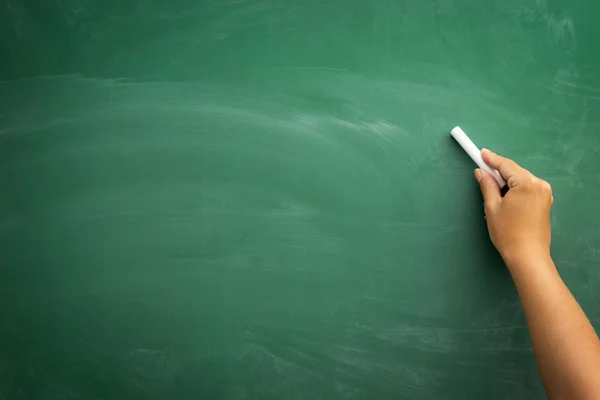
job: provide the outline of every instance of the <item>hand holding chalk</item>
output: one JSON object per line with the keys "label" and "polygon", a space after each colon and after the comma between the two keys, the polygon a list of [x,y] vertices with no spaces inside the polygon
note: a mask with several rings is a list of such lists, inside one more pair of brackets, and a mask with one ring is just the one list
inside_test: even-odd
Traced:
{"label": "hand holding chalk", "polygon": [[475,170],[475,176],[479,184],[484,199],[486,220],[491,239],[510,269],[521,264],[518,260],[529,259],[536,257],[542,259],[550,256],[550,212],[553,201],[551,186],[546,182],[521,167],[513,161],[489,151],[483,151],[482,156],[486,164],[499,171],[509,180],[510,189],[503,198],[495,180],[488,174],[479,169]]}
{"label": "hand holding chalk", "polygon": [[497,182],[501,190],[506,185],[506,181],[502,177],[499,172],[489,167],[482,159],[481,152],[473,142],[469,138],[461,128],[458,126],[451,130],[451,134],[454,138],[478,166],[480,168],[491,174]]}

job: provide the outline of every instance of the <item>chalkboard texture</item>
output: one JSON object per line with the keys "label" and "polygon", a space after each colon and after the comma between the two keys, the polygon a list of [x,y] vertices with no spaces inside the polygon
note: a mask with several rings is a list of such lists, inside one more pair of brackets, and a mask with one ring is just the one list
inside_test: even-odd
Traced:
{"label": "chalkboard texture", "polygon": [[480,147],[489,147],[516,160],[554,185],[553,253],[560,271],[595,325],[600,321],[600,184],[600,24],[600,3],[592,0],[442,0],[420,1],[299,0],[145,1],[121,0],[5,0],[0,6],[0,399],[134,399],[540,399],[544,397],[521,308],[512,281],[488,239],[472,163],[448,134],[459,124]]}

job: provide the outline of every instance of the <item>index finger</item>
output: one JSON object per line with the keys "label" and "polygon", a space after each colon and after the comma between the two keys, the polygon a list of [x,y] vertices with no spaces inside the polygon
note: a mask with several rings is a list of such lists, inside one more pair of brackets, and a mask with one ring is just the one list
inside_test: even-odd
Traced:
{"label": "index finger", "polygon": [[484,148],[481,153],[484,162],[494,169],[498,171],[503,178],[509,183],[509,188],[514,186],[514,176],[523,170],[519,165],[512,160],[498,155]]}

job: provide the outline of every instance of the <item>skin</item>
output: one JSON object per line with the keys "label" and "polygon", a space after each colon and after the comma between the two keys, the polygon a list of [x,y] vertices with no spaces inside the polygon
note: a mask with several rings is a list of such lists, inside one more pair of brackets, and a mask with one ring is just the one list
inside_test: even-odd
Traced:
{"label": "skin", "polygon": [[509,185],[509,192],[502,198],[498,185],[491,175],[480,169],[474,171],[483,195],[486,219],[491,240],[504,260],[515,283],[525,314],[536,360],[548,399],[600,399],[600,342],[592,326],[579,305],[562,280],[550,255],[551,232],[550,227],[550,212],[553,201],[551,186],[514,162],[487,150],[482,150],[482,157],[489,166],[499,171]]}

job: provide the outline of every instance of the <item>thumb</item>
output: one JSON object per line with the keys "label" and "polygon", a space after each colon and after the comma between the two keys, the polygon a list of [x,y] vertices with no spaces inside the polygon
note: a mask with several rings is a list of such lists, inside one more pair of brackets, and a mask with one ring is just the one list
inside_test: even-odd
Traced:
{"label": "thumb", "polygon": [[493,207],[501,200],[501,194],[500,189],[496,181],[491,174],[481,169],[476,169],[474,173],[477,180],[480,186],[481,191],[484,199],[484,202]]}

